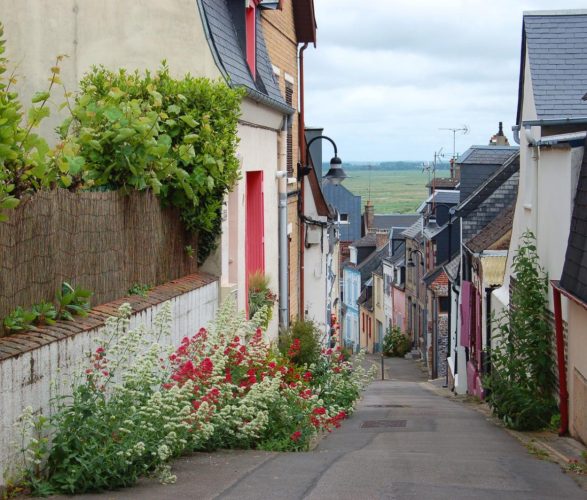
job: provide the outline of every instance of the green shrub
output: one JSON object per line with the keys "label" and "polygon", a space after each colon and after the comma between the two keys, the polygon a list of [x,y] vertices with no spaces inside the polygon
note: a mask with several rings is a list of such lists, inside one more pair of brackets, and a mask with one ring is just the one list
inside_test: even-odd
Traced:
{"label": "green shrub", "polygon": [[71,109],[72,117],[63,124],[60,130],[64,143],[84,162],[81,178],[82,185],[95,186],[107,186],[112,189],[137,190],[152,189],[166,204],[177,207],[187,230],[198,234],[198,258],[201,263],[215,247],[221,224],[221,209],[224,197],[239,179],[239,163],[236,156],[238,120],[242,91],[229,88],[226,84],[188,75],[181,79],[171,78],[168,67],[164,66],[154,74],[122,71],[113,72],[101,67],[92,69],[80,82],[81,91]]}
{"label": "green shrub", "polygon": [[392,328],[388,328],[383,340],[383,352],[386,356],[403,357],[409,352],[411,345],[409,337],[401,332],[401,331],[397,326]]}
{"label": "green shrub", "polygon": [[495,413],[511,428],[527,430],[539,429],[549,426],[552,417],[556,412],[556,402],[553,395],[556,383],[552,347],[553,331],[546,317],[548,282],[547,277],[539,264],[534,235],[527,231],[522,237],[522,243],[513,259],[513,268],[515,275],[515,284],[511,296],[509,308],[498,320],[498,332],[493,335],[498,344],[491,353],[492,370],[490,375],[484,377],[484,385],[488,392],[487,400]]}
{"label": "green shrub", "polygon": [[298,366],[315,364],[319,361],[321,353],[320,336],[320,332],[313,321],[309,320],[298,320],[291,325],[289,330],[281,333],[279,341],[279,349],[282,354],[287,357]]}

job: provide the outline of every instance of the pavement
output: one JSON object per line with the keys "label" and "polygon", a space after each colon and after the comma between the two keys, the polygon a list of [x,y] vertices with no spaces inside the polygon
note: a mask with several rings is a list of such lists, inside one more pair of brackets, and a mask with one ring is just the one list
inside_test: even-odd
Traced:
{"label": "pavement", "polygon": [[[166,486],[145,478],[134,488],[98,495],[85,495],[72,498],[145,499],[331,499],[342,500],[399,499],[500,499],[587,499],[587,494],[560,466],[532,453],[514,436],[496,424],[491,417],[463,402],[443,395],[440,389],[426,380],[426,375],[415,360],[385,359],[385,380],[376,380],[368,387],[353,416],[344,422],[341,428],[324,437],[312,451],[304,453],[273,453],[254,451],[223,451],[212,453],[197,453],[177,460],[172,466],[178,482]],[[379,362],[379,358],[369,358],[373,362]]]}

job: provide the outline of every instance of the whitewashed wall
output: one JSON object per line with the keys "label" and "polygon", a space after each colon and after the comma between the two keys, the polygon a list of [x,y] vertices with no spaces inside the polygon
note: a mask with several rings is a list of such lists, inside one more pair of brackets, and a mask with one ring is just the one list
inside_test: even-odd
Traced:
{"label": "whitewashed wall", "polygon": [[[26,406],[31,406],[36,411],[41,411],[47,415],[49,410],[49,401],[56,391],[52,386],[52,382],[66,379],[66,375],[74,371],[87,352],[94,350],[97,346],[95,341],[103,327],[98,327],[0,361],[0,490],[6,479],[3,474],[7,467],[14,464],[17,457],[13,443],[16,438],[14,424]],[[198,331],[200,327],[206,327],[216,314],[218,302],[218,282],[213,282],[132,315],[130,325],[131,329],[143,324],[150,328],[157,314],[165,303],[170,302],[172,307],[173,322],[171,343],[177,346],[183,337],[192,335]]]}

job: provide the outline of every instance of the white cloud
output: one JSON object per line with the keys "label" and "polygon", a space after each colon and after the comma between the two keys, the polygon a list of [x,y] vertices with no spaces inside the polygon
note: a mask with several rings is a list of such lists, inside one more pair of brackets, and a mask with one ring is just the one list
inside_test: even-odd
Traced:
{"label": "white cloud", "polygon": [[[523,10],[552,9],[552,2],[545,0],[506,1],[458,0],[420,0],[416,1],[374,0],[359,2],[355,0],[315,0],[318,24],[318,48],[306,50],[306,120],[308,124],[325,127],[325,132],[336,141],[343,160],[429,159],[441,146],[446,151],[452,151],[452,133],[437,129],[467,124],[471,130],[470,135],[458,138],[458,150],[462,151],[471,144],[486,144],[501,120],[509,137],[516,111],[520,48]],[[561,0],[559,8],[582,8],[582,2],[573,0]]]}

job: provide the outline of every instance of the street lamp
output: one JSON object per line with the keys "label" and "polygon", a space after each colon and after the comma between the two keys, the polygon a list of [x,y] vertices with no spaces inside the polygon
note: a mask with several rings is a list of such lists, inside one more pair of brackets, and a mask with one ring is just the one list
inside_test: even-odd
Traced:
{"label": "street lamp", "polygon": [[[325,139],[333,145],[334,151],[334,156],[330,162],[330,169],[323,178],[326,181],[338,186],[342,181],[348,177],[342,167],[342,162],[337,153],[337,147],[334,141],[329,137],[321,135],[313,138],[307,143],[307,150],[309,151],[311,144],[318,139]],[[299,170],[300,174],[300,178],[310,173],[312,167],[306,165]]]}

